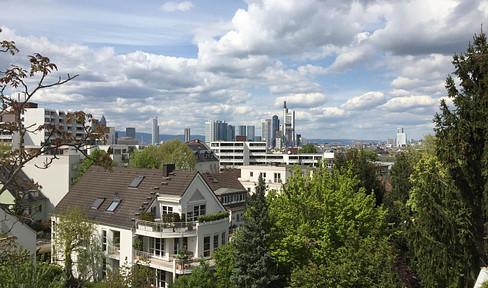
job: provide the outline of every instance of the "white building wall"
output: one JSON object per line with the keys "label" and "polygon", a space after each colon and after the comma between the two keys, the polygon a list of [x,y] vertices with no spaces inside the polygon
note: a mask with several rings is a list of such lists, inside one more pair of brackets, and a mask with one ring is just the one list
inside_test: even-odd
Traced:
{"label": "white building wall", "polygon": [[[0,224],[1,232],[7,233],[7,235],[15,237],[15,242],[17,246],[27,250],[31,255],[35,255],[36,251],[36,232],[28,226],[20,221],[18,218],[4,211],[4,209],[0,208]],[[34,259],[35,262],[35,256]]]}

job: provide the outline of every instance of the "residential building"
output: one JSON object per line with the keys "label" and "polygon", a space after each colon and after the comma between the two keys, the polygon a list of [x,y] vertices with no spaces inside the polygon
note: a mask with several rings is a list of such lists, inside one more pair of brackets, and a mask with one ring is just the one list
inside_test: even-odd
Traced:
{"label": "residential building", "polygon": [[159,132],[158,119],[157,117],[153,117],[152,120],[152,140],[151,144],[153,145],[157,145],[160,143],[159,136]]}
{"label": "residential building", "polygon": [[228,168],[240,168],[240,166],[249,165],[300,165],[317,166],[325,160],[327,161],[326,166],[332,168],[334,159],[334,153],[330,152],[303,154],[296,154],[277,152],[270,153],[268,151],[266,142],[252,142],[230,141],[215,141],[210,144],[210,148],[216,155],[220,162],[220,170]]}
{"label": "residential building", "polygon": [[295,123],[295,111],[291,110],[288,109],[286,105],[286,101],[284,101],[283,116],[283,126],[282,130],[283,134],[283,140],[285,147],[292,147],[296,146]]}
{"label": "residential building", "polygon": [[195,171],[199,171],[200,173],[204,173],[208,172],[210,173],[214,173],[219,171],[219,161],[216,157],[214,153],[203,143],[199,139],[186,143],[187,146],[192,149],[193,153],[196,158],[196,163],[194,169]]}
{"label": "residential building", "polygon": [[[25,249],[28,253],[32,255],[36,255],[36,247],[37,233],[31,228],[14,215],[11,214],[4,210],[4,208],[0,207],[0,219],[3,219],[0,223],[0,243],[4,241],[10,241],[13,239],[17,247]],[[5,253],[2,249],[6,247],[0,244],[0,253],[5,256]],[[34,264],[36,261],[36,257],[32,257]],[[6,234],[8,236],[2,236]]]}
{"label": "residential building", "polygon": [[124,136],[129,137],[135,139],[136,139],[136,128],[132,127],[127,127],[126,130],[126,135]]}
{"label": "residential building", "polygon": [[266,142],[267,144],[268,149],[270,149],[273,147],[272,130],[272,123],[271,119],[263,119],[261,122],[262,126],[261,129],[262,133],[261,140]]}
{"label": "residential building", "polygon": [[184,129],[184,139],[185,143],[190,142],[190,128],[188,127]]}
{"label": "residential building", "polygon": [[241,175],[238,179],[248,192],[252,194],[255,192],[255,186],[257,185],[260,174],[261,175],[266,185],[266,192],[272,190],[279,192],[281,193],[282,185],[286,184],[286,181],[289,176],[292,175],[297,167],[301,169],[304,175],[309,167],[303,165],[299,166],[293,165],[248,165],[240,167]]}
{"label": "residential building", "polygon": [[[200,256],[210,261],[213,251],[227,242],[229,223],[228,214],[223,206],[200,173],[196,171],[174,171],[174,165],[168,163],[161,170],[120,168],[116,167],[109,171],[97,166],[92,166],[74,186],[57,206],[56,211],[76,206],[81,207],[86,213],[88,218],[96,224],[96,232],[101,239],[102,249],[106,256],[106,272],[116,270],[126,263],[130,266],[139,258],[143,258],[154,272],[154,287],[166,287],[179,275],[192,273],[191,267],[198,265],[197,260]],[[148,221],[139,219],[143,212],[151,213],[146,215],[154,215],[154,220]],[[57,254],[52,254],[52,262],[62,264]],[[213,214],[218,217],[202,219],[202,216]],[[53,225],[53,237],[56,237],[55,225]],[[184,251],[187,258],[181,259]],[[58,220],[53,216],[53,224]],[[75,266],[73,274],[77,274]]]}

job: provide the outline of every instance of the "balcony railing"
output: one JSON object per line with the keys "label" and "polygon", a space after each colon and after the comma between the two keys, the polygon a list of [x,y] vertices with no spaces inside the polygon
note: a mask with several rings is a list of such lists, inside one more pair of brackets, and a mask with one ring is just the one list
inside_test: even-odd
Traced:
{"label": "balcony railing", "polygon": [[108,245],[108,247],[107,248],[109,257],[117,259],[120,259],[120,246],[118,245]]}
{"label": "balcony railing", "polygon": [[196,223],[192,222],[170,222],[172,223],[155,222],[140,220],[136,220],[135,225],[137,230],[142,230],[152,232],[159,232],[168,233],[179,232],[179,233],[183,232],[192,231],[196,230]]}

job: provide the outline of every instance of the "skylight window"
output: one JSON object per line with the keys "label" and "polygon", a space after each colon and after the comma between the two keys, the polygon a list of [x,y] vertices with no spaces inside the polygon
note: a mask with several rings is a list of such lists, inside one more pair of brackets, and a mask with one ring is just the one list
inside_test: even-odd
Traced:
{"label": "skylight window", "polygon": [[96,210],[100,207],[103,202],[104,202],[105,198],[97,198],[91,206],[91,209],[95,209]]}
{"label": "skylight window", "polygon": [[121,201],[120,199],[115,199],[117,200],[113,200],[109,206],[106,210],[106,211],[111,212],[112,212],[117,208]]}
{"label": "skylight window", "polygon": [[144,178],[146,176],[136,176],[130,184],[129,187],[133,188],[137,188],[140,184]]}

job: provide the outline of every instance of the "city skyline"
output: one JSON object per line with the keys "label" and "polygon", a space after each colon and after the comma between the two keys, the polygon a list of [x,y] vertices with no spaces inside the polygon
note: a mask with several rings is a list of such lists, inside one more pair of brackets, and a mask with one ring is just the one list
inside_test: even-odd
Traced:
{"label": "city skyline", "polygon": [[396,127],[404,127],[410,138],[419,139],[433,130],[432,120],[439,107],[439,101],[447,95],[444,85],[447,75],[453,72],[452,54],[462,52],[488,18],[488,6],[486,1],[381,1],[157,1],[134,2],[126,1],[70,2],[52,0],[48,1],[17,1],[14,6],[4,1],[0,13],[3,39],[16,41],[20,54],[12,58],[6,54],[0,64],[11,63],[25,64],[26,55],[38,52],[50,58],[59,68],[52,79],[71,73],[81,75],[72,82],[57,88],[42,91],[32,100],[45,109],[84,110],[99,119],[104,114],[108,125],[122,131],[129,126],[141,132],[151,132],[151,118],[158,117],[162,134],[181,134],[185,127],[191,127],[194,134],[203,135],[205,119],[221,119],[242,125],[260,127],[262,119],[281,114],[283,100],[296,112],[296,127],[304,138],[377,139],[393,138]]}

